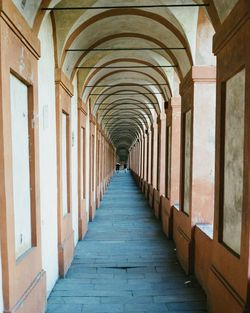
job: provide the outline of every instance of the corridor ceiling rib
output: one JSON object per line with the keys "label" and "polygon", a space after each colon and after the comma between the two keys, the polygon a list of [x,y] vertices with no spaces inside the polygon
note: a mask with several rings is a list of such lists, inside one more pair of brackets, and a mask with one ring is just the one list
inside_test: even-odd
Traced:
{"label": "corridor ceiling rib", "polygon": [[142,8],[173,8],[200,7],[207,7],[210,5],[208,4],[160,4],[158,5],[155,4],[151,5],[132,5],[106,6],[89,6],[69,7],[57,7],[45,8],[41,8],[41,10],[59,11],[72,10],[94,10],[113,9],[123,9]]}

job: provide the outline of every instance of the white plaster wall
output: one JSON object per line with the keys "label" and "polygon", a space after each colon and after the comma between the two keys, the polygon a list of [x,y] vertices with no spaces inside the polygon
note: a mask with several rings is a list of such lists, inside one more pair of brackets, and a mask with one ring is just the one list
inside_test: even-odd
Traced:
{"label": "white plaster wall", "polygon": [[86,133],[82,126],[80,130],[80,148],[79,146],[80,152],[80,162],[79,166],[81,170],[80,175],[80,182],[81,180],[80,188],[81,186],[80,191],[81,199],[84,199],[84,194],[83,192],[85,187],[84,174],[84,172],[83,174],[85,166],[84,162],[85,156],[83,154],[85,142],[86,140],[85,135]]}
{"label": "white plaster wall", "polygon": [[96,199],[96,178],[97,168],[96,164],[97,160],[97,143],[96,139],[97,135],[97,128],[95,125],[95,131],[94,135],[95,133],[94,140],[94,190],[93,195],[95,201]]}
{"label": "white plaster wall", "polygon": [[[205,218],[206,223],[213,223],[214,214],[213,210],[214,204],[214,187],[215,165],[215,125],[216,115],[215,111],[216,97],[216,83],[196,83],[195,86],[194,97],[193,120],[193,137],[192,158],[193,162],[192,173],[192,207],[196,209],[195,223],[203,223]],[[206,218],[203,214],[206,207]]]}
{"label": "white plaster wall", "polygon": [[171,160],[171,149],[172,139],[171,141],[172,135],[172,128],[170,125],[168,128],[168,146],[167,155],[168,165],[167,163],[168,168],[167,187],[167,195],[170,199],[171,187]]}
{"label": "white plaster wall", "polygon": [[69,213],[68,204],[68,154],[68,150],[71,147],[67,147],[68,143],[67,139],[68,123],[68,117],[66,113],[62,112],[61,115],[61,166],[62,172],[61,176],[62,182],[62,210],[63,216],[67,215]]}
{"label": "white plaster wall", "polygon": [[16,259],[24,253],[31,248],[31,214],[30,191],[30,180],[29,157],[30,159],[29,150],[28,109],[28,87],[13,75],[11,75],[10,78],[11,102],[11,124],[12,146],[12,159],[13,181],[13,195],[14,209],[15,231],[15,247]]}
{"label": "white plaster wall", "polygon": [[72,220],[73,227],[74,233],[74,241],[75,245],[77,244],[78,240],[78,111],[77,104],[78,100],[77,85],[77,78],[75,75],[75,78],[73,82],[74,90],[74,94],[71,101],[71,133],[72,137],[71,154],[71,193],[72,197],[71,198]]}
{"label": "white plaster wall", "polygon": [[90,131],[89,114],[89,107],[88,109],[86,123],[86,179],[85,183],[86,189],[86,208],[88,218],[89,216],[89,190],[90,186],[89,186],[90,164],[90,157],[89,159],[90,153]]}
{"label": "white plaster wall", "polygon": [[190,174],[191,150],[191,140],[192,114],[190,109],[186,114],[185,117],[185,153],[184,174],[184,200],[183,209],[185,213],[189,214],[190,206]]}
{"label": "white plaster wall", "polygon": [[57,171],[56,148],[56,128],[55,105],[55,95],[54,70],[55,66],[54,61],[54,54],[52,34],[52,27],[49,15],[43,22],[39,34],[39,38],[41,42],[41,57],[38,64],[38,81],[39,85],[38,92],[39,114],[39,120],[40,166],[40,197],[41,215],[42,237],[42,262],[43,268],[47,273],[47,293],[50,293],[58,277],[58,258],[57,219]]}
{"label": "white plaster wall", "polygon": [[[189,43],[193,58],[193,60],[195,59],[196,43],[196,37],[197,27],[198,15],[199,9],[197,8],[191,7],[193,8],[188,8],[186,7],[185,9],[175,8],[171,8],[170,10],[173,14],[178,20],[180,24],[184,31]],[[178,55],[178,54],[179,53],[175,54]],[[183,2],[186,3],[188,2]]]}
{"label": "white plaster wall", "polygon": [[[194,110],[193,137],[193,162],[195,165],[192,170],[195,174],[196,179],[198,179],[204,183],[214,184],[215,166],[215,120],[216,86],[214,83],[208,84],[197,83],[195,87],[195,96],[194,100],[195,104]],[[204,115],[206,121],[201,120]]]}
{"label": "white plaster wall", "polygon": [[226,90],[225,143],[224,179],[224,200],[223,223],[223,241],[236,252],[240,255],[241,243],[242,221],[243,193],[243,182],[244,160],[244,128],[245,106],[245,69],[244,69],[227,81]]}

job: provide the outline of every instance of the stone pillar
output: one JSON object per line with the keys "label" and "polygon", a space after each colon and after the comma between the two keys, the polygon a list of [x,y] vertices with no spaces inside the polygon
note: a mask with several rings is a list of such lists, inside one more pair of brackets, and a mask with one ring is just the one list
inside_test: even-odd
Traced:
{"label": "stone pillar", "polygon": [[165,193],[165,161],[166,155],[165,157],[166,149],[166,115],[163,111],[159,116],[157,120],[158,129],[157,144],[157,148],[158,152],[157,157],[157,188],[154,189],[154,209],[155,215],[157,219],[160,219],[161,215],[160,197]]}
{"label": "stone pillar", "polygon": [[144,137],[145,136],[141,135],[140,142],[140,170],[139,185],[141,189],[142,187],[143,182],[144,168]]}
{"label": "stone pillar", "polygon": [[101,192],[101,179],[100,181],[101,173],[101,136],[100,127],[97,122],[96,133],[96,176],[96,181],[95,185],[96,191],[96,208],[99,208],[100,204]]}
{"label": "stone pillar", "polygon": [[180,163],[180,130],[181,108],[181,97],[172,97],[166,109],[166,120],[165,137],[166,141],[165,150],[165,189],[164,193],[161,197],[161,214],[163,230],[168,238],[172,238],[173,234],[173,204],[179,203]]}
{"label": "stone pillar", "polygon": [[148,131],[148,161],[147,176],[147,180],[148,184],[151,184],[151,170],[152,164],[151,166],[152,162],[152,133],[150,128]]}
{"label": "stone pillar", "polygon": [[96,124],[94,116],[90,114],[90,137],[89,141],[90,143],[89,148],[90,146],[89,153],[89,157],[90,163],[89,161],[90,166],[89,183],[89,218],[92,222],[95,216],[96,207],[95,188],[95,165],[96,167],[95,160],[95,135],[96,137],[95,130]]}
{"label": "stone pillar", "polygon": [[151,175],[151,179],[149,187],[149,203],[152,209],[153,207],[154,209],[154,190],[156,190],[157,186],[157,160],[158,150],[157,152],[158,146],[158,127],[157,122],[154,122],[152,126],[151,127],[151,170],[150,168]]}
{"label": "stone pillar", "polygon": [[147,189],[147,168],[148,152],[148,148],[147,150],[148,144],[148,137],[146,132],[144,135],[144,161],[143,178],[143,185],[142,192],[145,193]]}
{"label": "stone pillar", "polygon": [[177,248],[177,255],[182,265],[187,273],[192,272],[194,263],[193,252],[194,241],[193,234],[193,228],[198,223],[213,223],[214,177],[214,151],[215,147],[214,138],[215,116],[215,89],[216,69],[213,67],[193,67],[187,75],[180,88],[182,99],[181,156],[180,198],[180,210],[174,208],[174,223],[173,232],[174,238]]}
{"label": "stone pillar", "polygon": [[101,132],[101,152],[100,150],[101,158],[101,174],[100,172],[101,178],[101,189],[100,193],[101,192],[100,196],[101,200],[102,200],[104,193],[105,186],[104,169],[104,134],[102,130]]}
{"label": "stone pillar", "polygon": [[209,308],[212,313],[222,312],[235,313],[250,312],[250,298],[249,277],[250,273],[249,254],[250,242],[249,238],[250,224],[250,195],[249,191],[250,181],[249,171],[250,161],[250,61],[249,53],[250,49],[250,1],[238,1],[237,5],[217,32],[214,38],[214,52],[217,57],[217,81],[216,114],[216,139],[215,196],[214,233],[212,244],[211,263],[208,279],[208,296]]}
{"label": "stone pillar", "polygon": [[79,219],[78,220],[78,234],[79,240],[83,239],[87,231],[88,225],[88,218],[86,208],[86,126],[87,110],[86,106],[81,99],[78,99],[78,209],[79,207],[78,215]]}
{"label": "stone pillar", "polygon": [[179,195],[180,189],[179,191],[180,181],[180,150],[181,130],[181,97],[173,97],[170,102],[171,106],[171,159],[170,188],[170,206],[173,206],[175,204],[179,204]]}
{"label": "stone pillar", "polygon": [[[73,89],[70,83],[62,71],[58,69],[56,72],[56,104],[57,112],[56,110],[57,120],[57,154],[58,176],[58,242],[59,264],[59,272],[60,276],[64,277],[72,261],[74,253],[74,232],[72,226],[71,199],[71,170],[70,172],[71,164],[71,127],[70,123],[71,105],[71,98],[73,94]],[[63,159],[63,138],[64,134],[63,121],[63,116],[65,116],[66,128],[66,140],[65,147],[67,156],[66,161],[66,175],[64,178]],[[65,178],[68,183],[63,182]],[[65,190],[64,185],[67,189]]]}
{"label": "stone pillar", "polygon": [[152,156],[153,154],[152,165],[152,185],[154,189],[157,189],[157,177],[158,175],[157,170],[158,152],[158,125],[156,121],[153,125],[153,143],[152,148],[153,146],[153,151]]}

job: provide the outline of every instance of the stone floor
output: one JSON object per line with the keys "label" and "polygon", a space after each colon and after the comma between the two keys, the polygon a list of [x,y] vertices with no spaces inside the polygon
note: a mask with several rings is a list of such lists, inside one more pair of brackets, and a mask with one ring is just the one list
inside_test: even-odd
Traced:
{"label": "stone floor", "polygon": [[206,312],[206,300],[204,294],[193,277],[187,277],[184,273],[177,261],[173,242],[166,239],[162,232],[160,223],[156,221],[142,194],[139,190],[130,174],[121,172],[114,175],[96,216],[95,221],[89,224],[89,230],[84,241],[78,243],[74,260],[65,279],[60,279],[56,285],[49,299],[47,313],[111,313],[128,312],[159,313],[163,312],[176,313],[201,313]]}

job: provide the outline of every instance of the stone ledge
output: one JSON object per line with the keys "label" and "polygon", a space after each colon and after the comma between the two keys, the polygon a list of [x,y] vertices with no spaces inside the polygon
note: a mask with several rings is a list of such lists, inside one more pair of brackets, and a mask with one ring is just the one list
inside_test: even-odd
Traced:
{"label": "stone ledge", "polygon": [[213,239],[213,225],[211,224],[204,224],[200,223],[202,224],[196,224],[196,227],[202,231],[204,233],[211,239]]}

